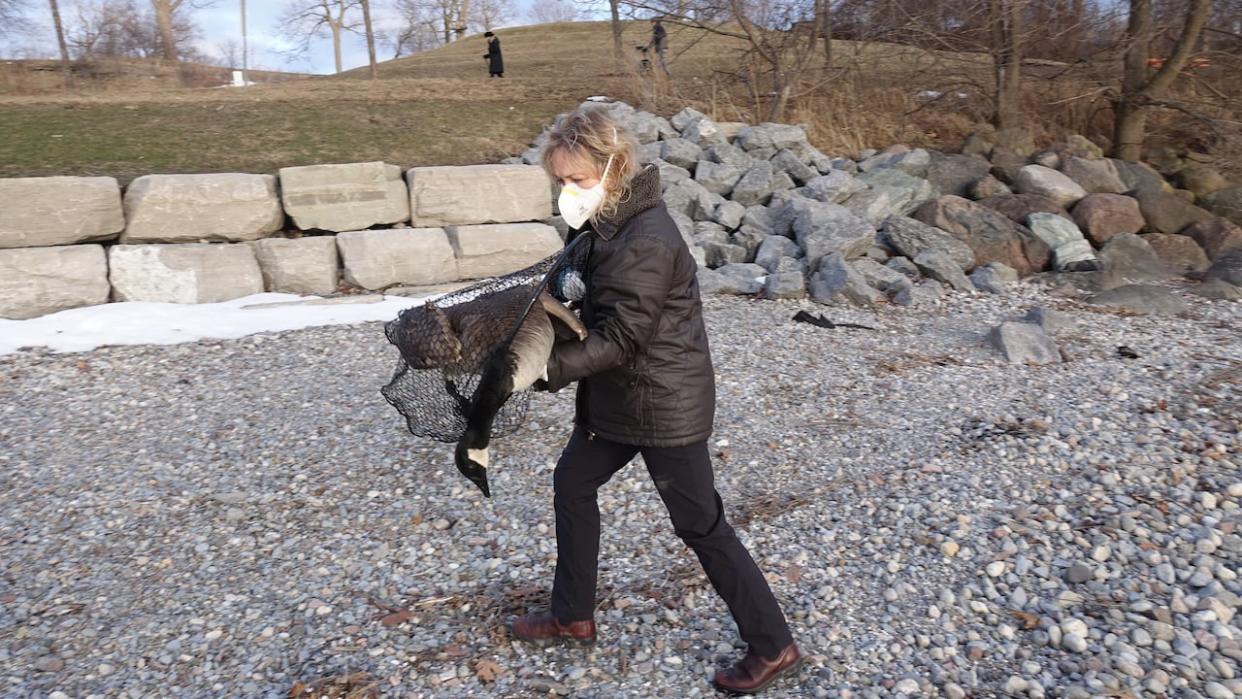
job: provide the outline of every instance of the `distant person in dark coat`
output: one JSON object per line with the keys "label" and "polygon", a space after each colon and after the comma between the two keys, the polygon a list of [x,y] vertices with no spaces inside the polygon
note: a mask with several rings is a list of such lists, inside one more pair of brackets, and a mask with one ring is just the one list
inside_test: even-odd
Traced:
{"label": "distant person in dark coat", "polygon": [[648,48],[653,49],[657,54],[659,65],[665,75],[670,75],[666,60],[667,50],[667,33],[659,18],[652,18],[652,38]]}
{"label": "distant person in dark coat", "polygon": [[483,35],[487,38],[488,46],[488,53],[482,57],[489,61],[489,73],[491,77],[503,77],[504,70],[502,53],[499,40],[492,31],[488,31]]}

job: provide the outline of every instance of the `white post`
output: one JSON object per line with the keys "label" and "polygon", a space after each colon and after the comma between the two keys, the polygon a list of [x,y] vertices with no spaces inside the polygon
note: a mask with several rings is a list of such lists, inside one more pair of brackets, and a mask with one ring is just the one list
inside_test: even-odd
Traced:
{"label": "white post", "polygon": [[241,27],[242,35],[242,76],[241,74],[242,85],[247,84],[248,56],[248,39],[246,21],[246,4],[245,0],[240,0]]}

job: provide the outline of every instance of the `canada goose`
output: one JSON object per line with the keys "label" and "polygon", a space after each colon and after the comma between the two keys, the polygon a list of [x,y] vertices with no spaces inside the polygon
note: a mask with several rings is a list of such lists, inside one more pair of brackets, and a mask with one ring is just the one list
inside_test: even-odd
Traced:
{"label": "canada goose", "polygon": [[[573,312],[546,291],[540,291],[538,298],[516,329],[512,327],[531,300],[531,289],[525,285],[483,295],[469,301],[441,308],[431,301],[402,313],[400,328],[390,339],[398,346],[407,365],[419,370],[440,369],[446,374],[445,389],[457,400],[459,412],[466,417],[466,428],[455,449],[455,464],[460,472],[490,498],[487,470],[489,463],[489,446],[494,419],[511,395],[527,389],[544,374],[554,344],[558,336],[585,340],[588,331]],[[471,397],[460,394],[449,375],[477,373],[480,377]]]}

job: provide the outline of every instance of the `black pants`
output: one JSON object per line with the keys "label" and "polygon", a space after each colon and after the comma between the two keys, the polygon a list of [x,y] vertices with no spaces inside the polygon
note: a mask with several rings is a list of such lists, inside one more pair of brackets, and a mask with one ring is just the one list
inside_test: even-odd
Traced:
{"label": "black pants", "polygon": [[556,529],[558,555],[550,611],[561,623],[593,619],[600,532],[600,517],[596,491],[641,451],[650,474],[671,516],[676,534],[693,550],[716,591],[721,595],[751,650],[772,659],[793,640],[778,604],[760,570],[725,519],[722,502],[715,488],[707,442],[672,448],[635,447],[588,436],[582,429],[576,429],[560,458],[554,474]]}

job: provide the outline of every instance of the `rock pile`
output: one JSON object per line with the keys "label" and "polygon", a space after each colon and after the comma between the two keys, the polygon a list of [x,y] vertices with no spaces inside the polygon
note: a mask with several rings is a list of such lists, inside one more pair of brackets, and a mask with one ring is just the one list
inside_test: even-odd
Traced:
{"label": "rock pile", "polygon": [[[1131,284],[1159,282],[1186,275],[1209,280],[1204,292],[1227,296],[1242,279],[1242,187],[1232,186],[1204,164],[1184,167],[1174,180],[1187,188],[1178,190],[1151,166],[1104,158],[1099,148],[1079,135],[1038,153],[1029,137],[1017,132],[974,135],[958,155],[899,145],[849,158],[827,156],[809,143],[804,127],[780,124],[719,123],[689,107],[668,120],[615,101],[601,104],[640,141],[643,160],[660,167],[669,211],[701,264],[700,283],[705,292],[780,298],[809,298],[819,303],[867,306],[886,302],[904,305],[934,303],[947,292],[1004,294],[1008,284],[1029,277],[1097,292]],[[519,161],[537,163],[542,136]]]}

